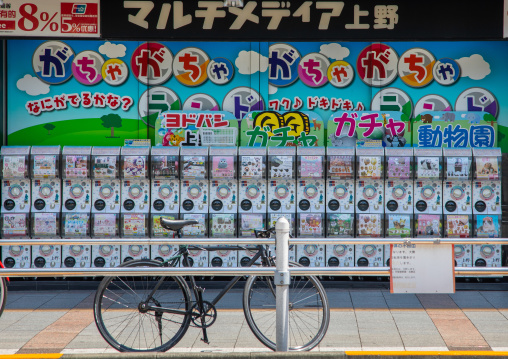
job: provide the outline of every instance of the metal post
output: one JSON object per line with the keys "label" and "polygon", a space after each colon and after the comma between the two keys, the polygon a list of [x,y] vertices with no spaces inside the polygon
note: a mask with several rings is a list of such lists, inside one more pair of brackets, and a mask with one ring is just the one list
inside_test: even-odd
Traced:
{"label": "metal post", "polygon": [[286,352],[289,350],[289,286],[290,282],[289,267],[289,237],[290,229],[288,220],[284,217],[280,217],[275,225],[276,239],[276,269],[274,277],[274,281],[276,285],[276,350]]}

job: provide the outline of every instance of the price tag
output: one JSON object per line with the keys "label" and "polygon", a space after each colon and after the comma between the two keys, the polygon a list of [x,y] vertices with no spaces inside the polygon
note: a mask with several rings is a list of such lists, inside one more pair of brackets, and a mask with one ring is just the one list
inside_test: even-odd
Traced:
{"label": "price tag", "polygon": [[28,36],[32,37],[36,36],[47,37],[100,37],[99,28],[99,0],[89,0],[81,2],[73,2],[58,0],[31,1],[21,0],[4,0],[0,6],[0,36]]}

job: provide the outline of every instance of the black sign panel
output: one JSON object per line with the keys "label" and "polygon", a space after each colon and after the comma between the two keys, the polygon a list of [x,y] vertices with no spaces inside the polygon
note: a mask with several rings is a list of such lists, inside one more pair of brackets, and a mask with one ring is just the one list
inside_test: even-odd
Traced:
{"label": "black sign panel", "polygon": [[168,0],[160,1],[136,1],[109,0],[101,2],[101,19],[102,37],[108,39],[175,40],[259,40],[273,41],[290,40],[304,41],[313,40],[371,40],[375,41],[388,40],[503,39],[503,0],[492,0],[485,2],[470,0],[428,0],[424,2],[402,0],[306,1],[302,0],[284,1],[258,0],[254,1],[244,0],[244,7],[223,7],[223,1]]}

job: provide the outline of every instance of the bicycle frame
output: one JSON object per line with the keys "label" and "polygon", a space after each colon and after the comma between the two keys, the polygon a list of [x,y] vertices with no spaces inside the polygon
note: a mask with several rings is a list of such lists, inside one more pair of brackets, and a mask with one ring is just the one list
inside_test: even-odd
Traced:
{"label": "bicycle frame", "polygon": [[[189,247],[195,249],[205,250],[209,252],[214,251],[222,250],[226,247],[212,246],[208,247],[186,246],[181,246],[177,255],[165,261],[161,265],[163,266],[174,265],[176,260],[183,256],[183,260],[184,266],[191,267],[188,258],[189,254],[188,251]],[[164,277],[161,278],[148,296],[145,303],[147,310],[155,310],[166,313],[185,315],[189,314],[194,317],[198,317],[202,314],[193,312],[192,309],[188,311],[166,308],[156,306],[148,305],[149,302],[164,280]],[[234,286],[243,276],[235,276],[217,295],[212,301],[211,303],[214,307]],[[269,258],[263,245],[256,246],[258,251],[246,265],[247,268],[251,266],[261,257],[268,265]],[[194,276],[190,276],[189,281],[192,286],[192,290],[194,294],[195,300],[199,305],[203,302],[201,288],[197,286]],[[229,246],[226,248],[234,250],[245,250],[254,247],[233,246]]]}

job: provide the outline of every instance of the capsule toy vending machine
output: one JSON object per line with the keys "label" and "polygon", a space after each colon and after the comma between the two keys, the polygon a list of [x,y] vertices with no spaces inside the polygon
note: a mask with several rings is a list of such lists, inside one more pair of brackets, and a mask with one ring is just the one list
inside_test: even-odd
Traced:
{"label": "capsule toy vending machine", "polygon": [[[30,162],[30,146],[3,146],[0,152],[0,156],[2,172],[2,205],[1,210],[2,232],[1,238],[9,239],[14,238],[26,239],[30,238],[30,221],[31,193]],[[31,246],[1,246],[1,253],[4,266],[8,268],[29,268],[31,264]]]}
{"label": "capsule toy vending machine", "polygon": [[[71,239],[78,238],[87,239],[91,238],[90,226],[91,218],[90,213],[75,213],[69,212],[67,213],[62,213],[62,226],[61,231],[63,239]],[[62,261],[63,267],[72,268],[89,268],[91,265],[92,245],[74,244],[76,245],[62,245]]]}
{"label": "capsule toy vending machine", "polygon": [[[91,146],[64,146],[62,153],[62,216],[61,231],[62,237],[67,239],[78,238],[91,238],[90,228],[92,195],[91,176]],[[83,268],[87,268],[91,266],[91,245],[62,245],[62,265],[69,268],[78,267]]]}
{"label": "capsule toy vending machine", "polygon": [[[296,226],[296,213],[269,213],[267,218],[268,218],[267,228],[274,228],[279,218],[284,217],[289,222],[290,228],[290,236],[294,238],[296,231],[295,225]],[[288,252],[289,261],[296,262],[296,245],[290,245],[289,248],[289,254]],[[277,255],[276,254],[276,245],[270,245],[269,248],[273,256]]]}
{"label": "capsule toy vending machine", "polygon": [[[60,172],[61,151],[60,146],[33,146],[31,153],[32,185],[31,232],[33,239],[43,239],[60,238],[60,215],[62,199],[62,190]],[[54,245],[38,245],[32,247],[32,267],[41,268],[57,268],[61,267],[62,255],[61,257],[62,246]]]}
{"label": "capsule toy vending machine", "polygon": [[210,175],[210,199],[209,214],[222,213],[237,213],[238,209],[238,183],[237,158],[237,147],[212,147],[209,148],[211,168]]}
{"label": "capsule toy vending machine", "polygon": [[[239,236],[243,238],[255,238],[255,230],[265,230],[266,215],[259,213],[239,213]],[[238,251],[238,257],[239,265],[243,267],[247,265],[253,257],[257,254],[257,250],[251,250],[247,249]],[[254,263],[261,264],[261,259],[260,258]]]}
{"label": "capsule toy vending machine", "polygon": [[[151,245],[150,248],[151,253],[150,258],[156,260],[163,262],[171,258],[176,255],[179,249],[179,245],[174,245],[170,244],[171,239],[175,237],[175,232],[166,229],[161,225],[160,220],[163,217],[167,219],[174,220],[178,219],[178,213],[166,214],[163,215],[158,213],[154,215],[152,212],[151,229],[151,237],[154,239],[168,239],[166,243],[158,245]],[[153,157],[152,159],[152,165],[153,163]],[[153,149],[152,152],[153,155]]]}
{"label": "capsule toy vending machine", "polygon": [[150,211],[150,194],[151,190],[148,165],[150,154],[150,147],[122,147],[121,154],[121,194],[122,202],[121,213],[143,213],[148,214]]}
{"label": "capsule toy vending machine", "polygon": [[[1,238],[8,239],[30,239],[29,215],[26,213],[1,213],[1,223],[2,229],[1,234]],[[7,268],[29,268],[31,264],[31,247],[24,245],[15,245],[13,246],[1,246],[1,250],[3,265]]]}
{"label": "capsule toy vending machine", "polygon": [[[297,220],[298,238],[323,238],[325,231],[325,218],[324,213],[297,213]],[[296,245],[296,252],[297,262],[303,266],[318,267],[323,267],[326,265],[325,260],[325,245],[317,244],[309,244],[305,245]]]}
{"label": "capsule toy vending machine", "polygon": [[[502,156],[500,148],[473,148],[474,164],[473,176],[474,180],[473,187],[473,209],[474,237],[481,238],[497,238],[502,237],[501,232],[501,212],[502,184]],[[478,266],[497,267],[502,265],[502,245],[481,244],[473,245],[473,265]]]}
{"label": "capsule toy vending machine", "polygon": [[442,215],[443,211],[443,181],[442,148],[414,148],[416,171],[415,170],[414,211],[415,215],[424,214]]}
{"label": "capsule toy vending machine", "polygon": [[92,213],[97,213],[120,214],[121,199],[120,176],[120,147],[115,146],[113,147],[93,147],[92,152],[92,204]]}
{"label": "capsule toy vending machine", "polygon": [[115,267],[121,264],[121,256],[120,245],[112,245],[107,243],[107,239],[118,238],[120,234],[119,227],[119,213],[93,213],[91,223],[92,227],[91,231],[93,239],[101,239],[105,241],[100,245],[92,245],[92,267]]}
{"label": "capsule toy vending machine", "polygon": [[325,147],[297,147],[297,171],[298,175],[297,190],[297,203],[298,201],[297,212],[302,213],[307,212],[318,213],[324,213],[326,204],[325,197]]}
{"label": "capsule toy vending machine", "polygon": [[91,154],[92,146],[64,146],[62,153],[62,174],[63,182],[62,199],[63,203],[62,212],[65,213],[90,213],[91,209],[91,177],[90,170]]}
{"label": "capsule toy vending machine", "polygon": [[358,147],[356,150],[357,165],[356,194],[356,213],[384,213],[384,173],[383,169],[384,159],[384,149],[381,147]]}
{"label": "capsule toy vending machine", "polygon": [[[208,215],[204,213],[181,213],[181,219],[188,220],[195,220],[199,223],[197,224],[186,226],[182,229],[182,233],[183,237],[202,238],[208,238]],[[190,267],[208,267],[209,261],[209,252],[205,250],[193,248],[190,248],[189,251],[189,259],[188,257]],[[183,267],[185,266],[183,259],[180,262],[180,266]]]}
{"label": "capsule toy vending machine", "polygon": [[[149,231],[148,227],[149,217],[148,213],[121,213],[121,234],[122,238],[149,239]],[[131,244],[133,245],[121,245],[121,263],[138,259],[150,259],[150,245]]]}
{"label": "capsule toy vending machine", "polygon": [[239,150],[239,200],[238,213],[257,213],[266,214],[267,210],[267,191],[266,168],[266,148],[240,147]]}
{"label": "capsule toy vending machine", "polygon": [[60,170],[60,159],[61,153],[60,146],[33,146],[31,153],[32,183],[32,213],[60,213],[61,209],[62,197]]}
{"label": "capsule toy vending machine", "polygon": [[[222,214],[210,214],[210,225],[209,230],[210,234],[210,238],[237,238],[236,218],[236,214],[230,213],[224,213]],[[238,251],[230,249],[227,245],[219,245],[216,247],[223,247],[223,249],[209,252],[209,267],[238,267]]]}
{"label": "capsule toy vending machine", "polygon": [[[31,222],[32,226],[32,239],[60,239],[60,213],[52,213],[41,212],[32,214]],[[60,268],[62,263],[62,246],[50,244],[45,245],[38,245],[32,246],[32,267],[39,268]]]}
{"label": "capsule toy vending machine", "polygon": [[268,195],[268,213],[292,213],[296,212],[296,147],[268,147],[268,160],[269,172]]}
{"label": "capsule toy vending machine", "polygon": [[[473,265],[476,267],[498,267],[502,266],[502,249],[501,245],[497,245],[482,243],[484,244],[473,244]],[[501,230],[501,215],[474,215],[474,238],[498,238],[502,237]]]}
{"label": "capsule toy vending machine", "polygon": [[355,245],[355,264],[359,267],[381,267],[384,263],[384,245],[373,244],[369,244],[367,238],[378,238],[383,236],[384,230],[383,232],[384,223],[382,214],[357,214],[357,238],[365,238],[367,244],[359,244]]}
{"label": "capsule toy vending machine", "polygon": [[[326,234],[327,238],[337,238],[337,242],[341,242],[341,239],[350,238],[354,238],[354,214],[350,213],[328,213],[326,227],[327,229]],[[355,249],[354,245],[339,244],[327,244],[325,249],[326,255],[326,265],[329,267],[355,267]]]}
{"label": "capsule toy vending machine", "polygon": [[121,264],[120,245],[115,245],[107,244],[107,238],[119,238],[120,234],[120,229],[119,225],[120,219],[121,195],[120,176],[120,154],[121,148],[117,146],[109,147],[92,147],[92,210],[91,231],[93,239],[104,239],[103,245],[92,245],[92,267],[115,267]]}
{"label": "capsule toy vending machine", "polygon": [[[472,215],[460,214],[458,215],[445,215],[445,237],[450,238],[470,238],[472,231]],[[455,266],[460,267],[472,267],[472,245],[463,245],[455,244],[454,246]]]}
{"label": "capsule toy vending machine", "polygon": [[180,166],[181,192],[180,213],[197,213],[204,214],[208,213],[209,201],[209,175],[208,171],[209,159],[208,155],[209,151],[208,147],[181,147],[180,154],[181,168]]}
{"label": "capsule toy vending machine", "polygon": [[444,169],[443,192],[443,212],[445,215],[452,214],[463,214],[472,215],[472,152],[470,148],[444,148],[443,152],[445,168]]}
{"label": "capsule toy vending machine", "polygon": [[151,188],[151,200],[152,204],[151,209],[152,213],[179,213],[180,201],[179,166],[179,147],[164,146],[166,147],[153,147],[151,151],[151,161],[152,175]]}
{"label": "capsule toy vending machine", "polygon": [[327,147],[327,163],[326,198],[327,206],[326,213],[346,213],[353,214],[355,210],[355,147]]}
{"label": "capsule toy vending machine", "polygon": [[473,148],[474,163],[473,170],[473,214],[477,215],[481,214],[490,215],[501,215],[502,181],[502,154],[500,148]]}
{"label": "capsule toy vending machine", "polygon": [[[407,214],[403,214],[385,213],[385,238],[411,238],[413,234],[413,215]],[[384,262],[385,266],[390,266],[391,249],[391,245],[384,245]]]}
{"label": "capsule toy vending machine", "polygon": [[2,164],[2,202],[1,213],[29,213],[31,204],[31,181],[29,167],[30,169],[30,146],[3,146],[0,152]]}
{"label": "capsule toy vending machine", "polygon": [[399,148],[387,147],[385,150],[386,161],[385,168],[386,187],[385,202],[385,213],[394,213],[413,214],[413,202],[414,198],[413,183],[413,148]]}

